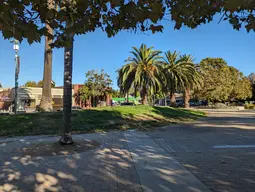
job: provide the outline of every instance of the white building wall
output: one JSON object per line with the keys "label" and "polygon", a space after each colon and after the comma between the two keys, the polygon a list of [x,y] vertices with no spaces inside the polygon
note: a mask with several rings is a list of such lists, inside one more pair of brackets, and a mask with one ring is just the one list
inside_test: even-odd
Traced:
{"label": "white building wall", "polygon": [[[40,102],[42,95],[42,88],[34,87],[21,87],[19,88],[18,89],[18,96],[19,100],[24,99],[35,99],[35,101],[36,105],[40,104]],[[52,88],[52,98],[63,98],[63,89],[61,88]],[[13,100],[14,98],[14,87],[11,92],[11,96]],[[74,103],[74,98],[72,98],[72,103]],[[74,94],[74,90],[72,90],[72,95]]]}

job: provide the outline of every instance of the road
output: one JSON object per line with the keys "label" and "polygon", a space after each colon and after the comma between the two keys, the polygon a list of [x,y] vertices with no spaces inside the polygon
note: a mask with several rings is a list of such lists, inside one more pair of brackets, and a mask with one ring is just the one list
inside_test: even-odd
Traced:
{"label": "road", "polygon": [[208,117],[200,120],[192,124],[186,124],[173,126],[148,133],[149,136],[160,146],[184,166],[212,191],[219,192],[227,191],[231,192],[240,191],[254,191],[255,187],[255,112],[237,112],[212,110],[208,113]]}

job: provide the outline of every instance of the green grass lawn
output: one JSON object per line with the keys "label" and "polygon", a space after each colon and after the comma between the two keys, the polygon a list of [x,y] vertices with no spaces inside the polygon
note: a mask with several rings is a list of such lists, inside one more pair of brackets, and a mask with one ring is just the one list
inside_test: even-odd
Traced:
{"label": "green grass lawn", "polygon": [[[192,121],[200,117],[205,116],[204,112],[164,107],[140,106],[121,106],[117,107],[106,107],[87,110],[72,112],[72,129],[74,133],[95,132],[114,130],[123,130],[135,128],[142,129],[146,129],[158,127],[173,123]],[[59,134],[63,126],[62,114],[60,111],[55,113],[38,113],[30,114],[8,115],[0,116],[0,136],[36,135]]]}

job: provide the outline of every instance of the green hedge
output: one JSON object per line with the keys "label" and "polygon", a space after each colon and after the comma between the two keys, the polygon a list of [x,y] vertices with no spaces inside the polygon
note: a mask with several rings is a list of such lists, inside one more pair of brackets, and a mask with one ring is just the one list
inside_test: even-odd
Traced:
{"label": "green hedge", "polygon": [[255,104],[247,104],[243,107],[245,107],[245,109],[255,109]]}

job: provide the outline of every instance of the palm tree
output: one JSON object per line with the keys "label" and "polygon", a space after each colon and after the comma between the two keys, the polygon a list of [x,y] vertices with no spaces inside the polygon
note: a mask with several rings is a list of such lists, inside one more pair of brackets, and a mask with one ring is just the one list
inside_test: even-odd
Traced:
{"label": "palm tree", "polygon": [[173,53],[169,51],[165,52],[165,57],[163,61],[164,67],[164,72],[166,79],[166,81],[165,90],[170,93],[170,98],[171,106],[175,106],[176,104],[175,93],[178,91],[182,91],[190,80],[192,79],[192,75],[196,72],[194,65],[191,60],[187,60],[187,56],[180,56],[180,54],[175,51]]}
{"label": "palm tree", "polygon": [[[49,35],[47,36],[45,36],[45,46],[44,61],[44,65],[43,82],[42,97],[40,103],[40,109],[43,111],[53,111],[52,102],[51,103],[52,98],[51,93],[52,71],[52,50],[51,45],[53,42],[53,30],[49,24],[50,23],[46,22],[46,28],[48,31]],[[54,7],[54,1],[52,0],[48,0],[48,5],[49,9],[53,9]]]}
{"label": "palm tree", "polygon": [[148,48],[145,44],[142,44],[139,49],[134,46],[131,52],[133,56],[126,60],[127,64],[122,67],[118,72],[119,73],[118,80],[118,84],[122,93],[127,94],[132,87],[135,91],[135,93],[139,90],[142,100],[142,105],[147,104],[149,94],[156,91],[161,88],[163,84],[163,80],[161,70],[162,68],[160,62],[161,57],[160,55],[160,51],[153,50],[153,46]]}
{"label": "palm tree", "polygon": [[184,86],[183,94],[184,98],[184,108],[189,108],[189,103],[191,96],[191,90],[198,89],[200,88],[203,82],[203,80],[199,66],[192,63],[195,61],[191,55],[184,55],[180,57],[184,60],[182,61],[184,61],[188,63],[193,64],[193,65],[193,69],[191,71],[195,72],[193,73],[187,73],[186,79],[184,82],[185,85]]}

